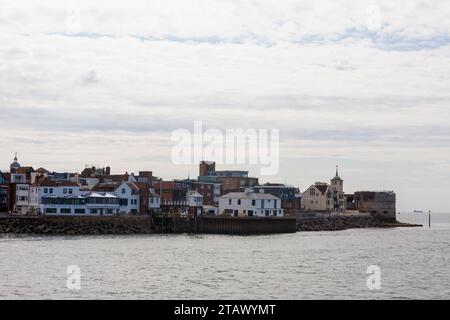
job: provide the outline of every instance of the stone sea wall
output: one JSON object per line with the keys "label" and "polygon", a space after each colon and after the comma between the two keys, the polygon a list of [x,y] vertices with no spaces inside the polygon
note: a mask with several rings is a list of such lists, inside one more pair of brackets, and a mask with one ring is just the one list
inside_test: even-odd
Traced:
{"label": "stone sea wall", "polygon": [[152,225],[150,216],[114,216],[110,217],[100,216],[93,217],[81,216],[32,216],[28,217],[8,217],[0,218],[0,233],[19,234],[35,234],[58,235],[90,235],[113,234],[143,234],[152,233]]}
{"label": "stone sea wall", "polygon": [[417,227],[422,225],[417,225],[399,222],[394,220],[388,220],[375,216],[331,216],[329,217],[297,219],[297,231],[332,231],[356,228],[376,228],[399,227]]}
{"label": "stone sea wall", "polygon": [[408,227],[419,226],[370,216],[339,216],[307,218],[293,219],[281,219],[275,221],[252,219],[239,219],[231,221],[223,221],[219,218],[211,218],[197,223],[184,219],[172,220],[167,218],[163,223],[157,219],[154,222],[150,216],[114,216],[110,217],[100,216],[31,216],[27,217],[0,217],[0,233],[17,234],[62,235],[91,235],[114,234],[146,234],[155,232],[192,233],[254,234],[267,233],[277,233],[301,231],[326,231],[343,230],[353,228]]}

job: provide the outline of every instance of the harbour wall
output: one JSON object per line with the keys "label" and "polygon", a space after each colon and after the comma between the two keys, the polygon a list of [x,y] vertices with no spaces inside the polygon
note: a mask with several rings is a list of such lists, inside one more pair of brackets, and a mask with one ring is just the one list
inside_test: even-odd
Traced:
{"label": "harbour wall", "polygon": [[112,234],[144,234],[153,232],[151,216],[114,216],[110,217],[100,216],[28,216],[6,217],[0,218],[0,233],[21,234],[35,234],[58,235],[89,235]]}
{"label": "harbour wall", "polygon": [[400,222],[394,219],[389,219],[376,215],[356,215],[344,216],[313,217],[305,217],[297,219],[297,231],[333,231],[357,228],[378,228],[401,227],[420,227],[423,225],[418,225]]}
{"label": "harbour wall", "polygon": [[259,234],[288,233],[296,232],[296,218],[272,217],[241,217],[207,216],[195,219],[196,218],[164,217],[154,217],[155,230],[160,233],[191,233],[214,234],[238,234],[242,235]]}

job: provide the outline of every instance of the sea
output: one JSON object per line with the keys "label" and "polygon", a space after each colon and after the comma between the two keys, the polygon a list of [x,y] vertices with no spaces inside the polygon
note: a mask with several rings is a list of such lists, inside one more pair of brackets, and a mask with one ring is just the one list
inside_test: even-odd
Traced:
{"label": "sea", "polygon": [[0,299],[248,299],[450,299],[450,213],[432,213],[430,228],[428,224],[428,213],[399,213],[398,221],[423,224],[423,227],[376,228],[349,230],[249,236],[170,234],[88,236],[34,236],[0,235]]}

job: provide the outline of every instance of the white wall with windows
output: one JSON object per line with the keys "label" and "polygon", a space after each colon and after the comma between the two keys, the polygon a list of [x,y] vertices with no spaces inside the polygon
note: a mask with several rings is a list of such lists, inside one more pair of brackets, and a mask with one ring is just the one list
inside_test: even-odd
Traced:
{"label": "white wall with windows", "polygon": [[284,211],[281,207],[281,199],[270,194],[247,192],[234,192],[221,196],[219,199],[219,214],[229,214],[232,216],[248,216],[271,217],[275,216],[280,217],[284,215]]}

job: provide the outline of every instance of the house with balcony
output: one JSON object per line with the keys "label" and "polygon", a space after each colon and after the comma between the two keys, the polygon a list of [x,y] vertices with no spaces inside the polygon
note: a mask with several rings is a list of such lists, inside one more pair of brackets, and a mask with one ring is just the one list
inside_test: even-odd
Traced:
{"label": "house with balcony", "polygon": [[114,194],[119,200],[119,214],[136,214],[140,213],[140,195],[138,186],[133,182],[117,182],[115,183],[100,183],[93,187],[92,190],[94,192],[108,192]]}
{"label": "house with balcony", "polygon": [[57,180],[54,180],[49,177],[41,177],[31,184],[29,192],[30,196],[30,206],[33,212],[39,214],[46,213],[44,206],[44,199],[73,199],[78,197],[81,195],[80,190],[80,185],[74,182],[65,180],[61,181]]}
{"label": "house with balcony", "polygon": [[119,214],[119,198],[113,194],[105,192],[90,192],[83,195],[64,195],[64,196],[52,194],[47,195],[42,198],[42,203],[40,206],[43,215],[91,215],[95,216],[102,215],[115,215]]}

